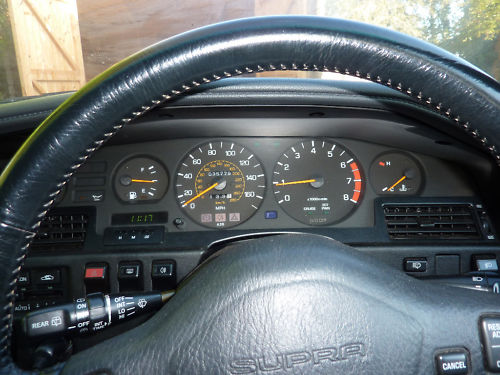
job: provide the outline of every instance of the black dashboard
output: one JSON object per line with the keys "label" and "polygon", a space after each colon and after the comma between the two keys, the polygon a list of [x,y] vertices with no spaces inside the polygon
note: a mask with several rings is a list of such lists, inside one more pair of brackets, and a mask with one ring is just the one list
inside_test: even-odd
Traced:
{"label": "black dashboard", "polygon": [[[216,138],[185,138],[111,146],[103,149],[80,171],[72,178],[58,207],[75,207],[93,205],[97,211],[96,232],[102,235],[109,226],[129,224],[163,224],[170,233],[221,229],[234,230],[298,229],[328,226],[334,228],[368,228],[374,226],[374,203],[376,199],[439,197],[475,197],[474,186],[457,166],[428,155],[353,139],[324,137],[308,138],[286,137],[222,137]],[[314,149],[315,144],[318,152],[300,165],[295,165],[298,159],[290,155],[291,161],[283,165],[296,173],[298,177],[281,182],[285,171],[278,171],[282,159],[294,149],[303,160]],[[208,191],[190,203],[208,201],[202,212],[190,207],[188,202],[216,182],[216,173],[225,173],[227,181],[224,189]],[[314,199],[324,198],[327,205],[329,200],[333,208],[324,213],[311,214],[307,209],[315,209]],[[332,167],[315,161],[335,146]],[[316,174],[327,180],[321,187],[315,188],[312,182],[298,183],[300,176],[306,181]],[[419,176],[403,181],[394,188],[383,191],[385,187],[390,188],[405,172],[407,168]],[[220,158],[215,154],[230,150],[232,146],[235,152],[233,156]],[[218,211],[227,214],[227,218],[214,219]],[[231,180],[243,175],[241,186]],[[337,208],[343,212],[337,218],[333,213]],[[324,222],[314,221],[321,215],[326,218]],[[252,165],[240,166],[240,163],[252,161]],[[287,190],[282,184],[294,182]],[[230,217],[233,209],[240,217]],[[346,210],[342,205],[344,201],[349,202]],[[206,152],[213,152],[214,156],[210,159]],[[303,214],[293,210],[295,204]],[[251,126],[253,120],[243,120]],[[228,191],[228,196],[217,196]],[[199,175],[205,171],[205,180]],[[240,154],[247,151],[244,158]]]}
{"label": "black dashboard", "polygon": [[[417,104],[390,90],[367,83],[343,82],[303,82],[299,85],[285,80],[264,80],[258,85],[244,79],[231,83],[215,84],[208,90],[182,98],[167,107],[160,107],[119,133],[76,172],[57,198],[57,202],[44,221],[33,245],[21,277],[16,311],[19,315],[37,308],[78,297],[90,292],[144,291],[175,287],[202,260],[228,243],[251,237],[287,232],[316,233],[347,243],[415,276],[421,277],[458,276],[475,270],[477,257],[496,258],[498,247],[495,226],[498,203],[487,182],[498,177],[488,157],[466,142],[460,134],[445,135],[439,131],[441,120]],[[20,138],[37,120],[36,116],[15,121],[12,112],[0,118],[11,130],[3,130],[2,141],[6,145]],[[76,352],[123,329],[115,327],[100,336],[75,341]],[[17,337],[17,358],[22,361],[30,357],[30,352],[18,349],[27,344],[22,337]],[[33,102],[32,106],[54,106],[48,97],[46,104]],[[37,108],[31,112],[43,118],[45,109]]]}

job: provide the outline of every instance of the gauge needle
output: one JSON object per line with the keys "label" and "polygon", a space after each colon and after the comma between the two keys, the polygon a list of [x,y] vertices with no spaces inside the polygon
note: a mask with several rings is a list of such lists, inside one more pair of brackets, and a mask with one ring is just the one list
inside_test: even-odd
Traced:
{"label": "gauge needle", "polygon": [[190,199],[181,206],[184,207],[195,200],[214,188],[220,184],[217,182],[212,185],[199,193],[195,196]]}
{"label": "gauge needle", "polygon": [[406,179],[408,177],[405,175],[402,177],[397,181],[389,188],[385,187],[382,191],[391,190],[395,187],[400,183]]}
{"label": "gauge needle", "polygon": [[306,180],[294,181],[288,182],[276,183],[275,186],[281,186],[297,184],[304,184],[316,182],[316,179],[310,179]]}
{"label": "gauge needle", "polygon": [[156,180],[147,180],[135,179],[131,179],[131,182],[147,183],[154,183],[158,181]]}

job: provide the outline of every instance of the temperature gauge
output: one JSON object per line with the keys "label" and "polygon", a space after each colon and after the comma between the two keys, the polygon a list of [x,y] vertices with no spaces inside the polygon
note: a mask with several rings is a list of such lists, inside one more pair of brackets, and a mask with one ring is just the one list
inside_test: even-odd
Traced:
{"label": "temperature gauge", "polygon": [[382,195],[414,195],[419,192],[423,184],[423,179],[421,167],[413,158],[406,154],[398,152],[390,152],[378,156],[372,164],[370,168],[370,179],[373,187],[377,194]]}

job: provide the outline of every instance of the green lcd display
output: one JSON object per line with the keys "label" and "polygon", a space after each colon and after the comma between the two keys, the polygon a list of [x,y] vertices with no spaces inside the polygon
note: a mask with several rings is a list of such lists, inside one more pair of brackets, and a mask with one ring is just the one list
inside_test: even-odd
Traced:
{"label": "green lcd display", "polygon": [[148,212],[146,213],[135,213],[113,214],[112,217],[112,225],[144,225],[166,223],[168,219],[167,212]]}

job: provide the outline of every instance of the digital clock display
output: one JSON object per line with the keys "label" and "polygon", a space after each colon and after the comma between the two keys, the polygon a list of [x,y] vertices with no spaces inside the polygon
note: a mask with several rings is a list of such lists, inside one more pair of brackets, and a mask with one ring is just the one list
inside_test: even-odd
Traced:
{"label": "digital clock display", "polygon": [[136,213],[114,214],[112,216],[112,225],[142,225],[155,224],[166,223],[168,219],[167,212],[150,212],[146,213]]}

